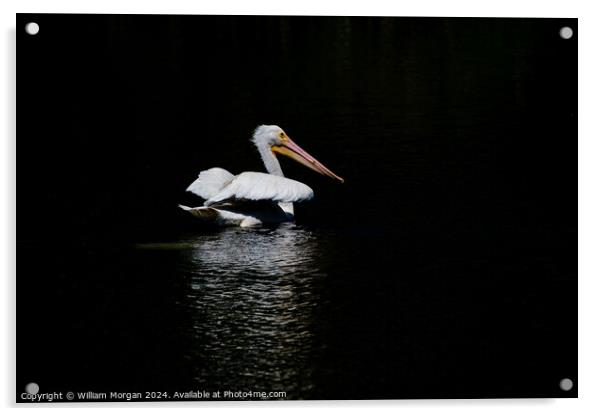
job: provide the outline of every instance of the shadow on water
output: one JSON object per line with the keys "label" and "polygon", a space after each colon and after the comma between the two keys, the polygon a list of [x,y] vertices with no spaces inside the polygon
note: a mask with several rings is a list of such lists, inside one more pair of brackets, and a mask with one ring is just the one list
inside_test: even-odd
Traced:
{"label": "shadow on water", "polygon": [[[175,243],[173,247],[181,251],[179,267],[187,287],[185,296],[177,302],[191,318],[189,328],[183,328],[190,343],[187,358],[193,367],[194,383],[206,389],[222,390],[285,391],[288,398],[302,398],[312,393],[312,362],[319,350],[312,327],[319,303],[319,284],[325,276],[317,266],[316,260],[319,256],[316,236],[311,231],[291,225],[284,225],[277,228],[260,230],[228,229],[216,233],[191,236]],[[146,245],[139,248],[170,248],[165,245]]]}

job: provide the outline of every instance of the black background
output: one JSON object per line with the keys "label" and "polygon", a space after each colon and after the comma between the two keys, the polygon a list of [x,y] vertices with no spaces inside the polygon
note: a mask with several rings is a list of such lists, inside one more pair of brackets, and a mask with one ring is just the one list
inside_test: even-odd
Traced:
{"label": "black background", "polygon": [[[264,169],[248,139],[257,124],[279,124],[299,144],[347,181],[342,186],[292,163],[283,161],[285,174],[313,186],[316,200],[297,209],[297,222],[319,232],[325,229],[350,241],[338,254],[355,264],[348,284],[375,289],[350,305],[351,288],[330,288],[334,306],[327,318],[339,331],[325,342],[332,347],[321,358],[337,365],[341,372],[316,374],[317,391],[310,398],[576,397],[577,391],[561,392],[557,383],[566,376],[577,382],[577,156],[577,21],[573,19],[520,19],[34,15],[17,15],[19,188],[17,389],[34,380],[46,391],[189,389],[186,362],[177,358],[179,335],[169,321],[187,317],[169,313],[169,287],[158,284],[173,272],[169,261],[152,273],[155,285],[138,294],[139,266],[130,264],[131,244],[177,238],[181,232],[207,232],[176,209],[190,199],[183,191],[202,169],[219,165],[233,172]],[[40,24],[39,35],[28,36],[22,28],[31,20]],[[559,37],[559,28],[569,24],[576,34],[569,41]],[[157,364],[157,357],[173,351],[170,365]],[[400,341],[398,330],[410,336]]]}

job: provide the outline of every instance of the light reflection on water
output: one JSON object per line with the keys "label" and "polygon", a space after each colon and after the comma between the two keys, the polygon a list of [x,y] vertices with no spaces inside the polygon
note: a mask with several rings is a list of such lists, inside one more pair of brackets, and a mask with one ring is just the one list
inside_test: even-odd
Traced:
{"label": "light reflection on water", "polygon": [[193,321],[189,336],[192,341],[188,359],[194,367],[195,380],[200,386],[222,390],[286,391],[288,398],[301,398],[312,391],[312,363],[320,349],[316,342],[313,324],[320,301],[319,285],[324,276],[316,265],[318,253],[317,238],[309,231],[289,224],[273,229],[251,230],[227,229],[215,234],[199,235],[186,240],[190,248],[182,251],[181,268],[189,288],[184,307],[188,309]]}

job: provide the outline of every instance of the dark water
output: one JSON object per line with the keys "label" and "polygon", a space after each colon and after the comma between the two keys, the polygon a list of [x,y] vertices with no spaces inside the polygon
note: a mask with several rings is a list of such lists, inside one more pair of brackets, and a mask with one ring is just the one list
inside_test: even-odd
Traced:
{"label": "dark water", "polygon": [[229,385],[235,390],[245,390],[252,387],[262,391],[286,391],[300,399],[316,392],[312,375],[316,368],[306,365],[319,354],[321,346],[315,332],[323,302],[327,302],[321,289],[327,276],[320,268],[317,234],[291,225],[271,230],[230,230],[214,235],[195,236],[185,242],[191,246],[182,251],[182,272],[189,282],[189,291],[179,303],[192,316],[193,326],[181,329],[194,340],[193,347],[186,353],[194,370],[194,382],[216,390]]}
{"label": "dark water", "polygon": [[[568,23],[577,34],[576,19],[540,19],[248,18],[95,16],[86,17],[34,16],[42,28],[38,38],[18,34],[20,95],[35,94],[37,101],[19,100],[19,184],[17,389],[34,380],[45,391],[153,391],[226,390],[285,391],[289,399],[323,399],[576,396],[557,387],[565,376],[576,382],[576,39],[562,40],[557,31]],[[347,181],[342,185],[283,160],[284,173],[313,187],[316,200],[296,207],[297,223],[256,229],[206,229],[177,209],[177,203],[194,203],[183,191],[201,169],[219,165],[234,172],[263,169],[248,138],[258,123],[278,123],[298,143]],[[44,72],[31,70],[31,63],[44,62]]]}

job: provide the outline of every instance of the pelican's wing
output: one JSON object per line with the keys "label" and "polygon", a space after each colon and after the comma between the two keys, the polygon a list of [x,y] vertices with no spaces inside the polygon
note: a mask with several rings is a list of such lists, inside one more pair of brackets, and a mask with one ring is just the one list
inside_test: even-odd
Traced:
{"label": "pelican's wing", "polygon": [[216,167],[206,170],[200,172],[198,177],[186,190],[207,200],[220,192],[228,183],[234,179],[234,175],[224,169]]}
{"label": "pelican's wing", "polygon": [[215,195],[206,201],[204,205],[209,206],[223,201],[232,200],[259,201],[288,202],[298,202],[308,200],[313,197],[313,192],[311,188],[300,182],[279,176],[264,173],[254,172],[243,172],[235,177],[222,189]]}

